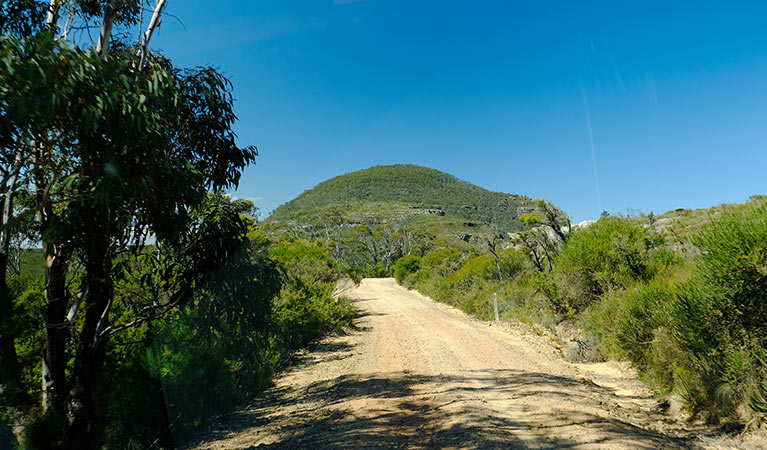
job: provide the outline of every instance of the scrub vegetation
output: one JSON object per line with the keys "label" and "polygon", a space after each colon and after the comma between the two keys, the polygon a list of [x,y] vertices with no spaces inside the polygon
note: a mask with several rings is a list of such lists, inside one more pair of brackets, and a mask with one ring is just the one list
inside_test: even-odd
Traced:
{"label": "scrub vegetation", "polygon": [[496,224],[505,229],[522,229],[522,224],[519,220],[520,210],[530,203],[530,199],[523,196],[490,191],[434,169],[414,165],[402,164],[401,165],[377,166],[332,178],[305,192],[275,210],[269,219],[283,221],[302,218],[306,212],[332,205],[339,211],[356,210],[355,203],[394,202],[436,214],[450,215],[464,220]]}
{"label": "scrub vegetation", "polygon": [[500,235],[505,231],[517,231],[529,228],[520,219],[533,209],[532,201],[526,197],[489,191],[436,170],[412,165],[375,166],[374,167],[339,176],[322,183],[275,210],[266,221],[282,233],[302,238],[320,239],[333,243],[332,255],[347,267],[350,272],[366,277],[393,276],[394,263],[400,258],[409,255],[422,255],[439,248],[453,248],[475,256],[483,252],[477,244]]}
{"label": "scrub vegetation", "polygon": [[[493,293],[498,295],[502,317],[545,328],[567,348],[567,356],[581,360],[622,359],[631,361],[660,396],[678,400],[694,415],[716,423],[725,422],[751,426],[762,422],[767,408],[765,336],[767,285],[767,209],[764,197],[755,196],[748,203],[697,210],[678,209],[656,217],[653,213],[609,216],[576,227],[562,210],[546,200],[526,200],[516,207],[513,221],[494,221],[494,215],[458,216],[455,208],[436,209],[435,203],[449,204],[456,185],[466,188],[467,184],[435,171],[405,165],[378,167],[337,177],[312,189],[277,210],[267,223],[289,235],[329,241],[338,260],[359,276],[394,276],[398,282],[482,319],[493,319]],[[402,191],[423,193],[416,203],[407,203]]]}
{"label": "scrub vegetation", "polygon": [[[237,144],[231,82],[212,67],[182,68],[148,48],[166,1],[156,1],[149,24],[144,25],[140,1],[8,1],[0,7],[0,446],[36,449],[133,449],[174,448],[255,393],[262,391],[294,351],[351,325],[356,310],[336,292],[339,280],[394,276],[400,283],[484,319],[493,317],[493,293],[498,293],[504,317],[557,330],[563,326],[581,330],[577,345],[582,357],[629,359],[659,394],[679,397],[693,414],[748,425],[761,424],[767,413],[767,201],[761,197],[704,211],[677,210],[663,215],[606,216],[587,226],[573,226],[565,213],[548,201],[489,191],[435,170],[411,165],[379,166],[331,179],[277,209],[265,223],[259,223],[252,203],[224,194],[238,185],[243,170],[257,158],[257,148]],[[94,25],[99,31],[96,43],[75,34]]]}
{"label": "scrub vegetation", "polygon": [[[356,311],[348,301],[335,295],[337,281],[347,274],[330,255],[331,247],[324,241],[310,241],[276,234],[247,216],[252,204],[219,194],[210,195],[208,208],[234,208],[239,215],[233,216],[244,225],[237,240],[238,245],[205,283],[197,288],[188,303],[172,307],[165,313],[124,330],[109,343],[96,401],[100,411],[94,441],[99,447],[119,449],[172,448],[192,438],[216,416],[227,412],[270,385],[272,376],[290,361],[290,354],[328,333],[341,332],[352,324]],[[63,419],[34,405],[42,401],[40,357],[44,332],[39,314],[45,307],[43,279],[35,266],[42,264],[42,250],[26,249],[20,273],[9,274],[7,280],[13,305],[15,345],[23,373],[22,385],[30,404],[22,443],[25,448],[51,448],[63,442]],[[136,299],[158,299],[167,280],[180,281],[171,272],[187,255],[169,256],[161,271],[157,271],[157,259],[175,251],[162,244],[146,246],[142,252],[123,261],[123,271],[115,282],[115,296],[118,300],[111,313],[116,324],[136,320],[130,303]],[[15,438],[9,423],[0,433],[1,442],[13,442]],[[76,350],[67,345],[67,354]]]}
{"label": "scrub vegetation", "polygon": [[657,395],[678,398],[692,414],[713,421],[753,426],[762,423],[767,412],[767,360],[765,334],[767,330],[767,203],[759,196],[742,205],[725,205],[707,210],[673,212],[657,218],[652,215],[604,217],[587,227],[574,228],[563,240],[537,218],[540,227],[511,236],[499,254],[502,283],[490,252],[479,255],[447,247],[397,261],[394,269],[399,282],[483,319],[492,318],[492,293],[498,293],[504,318],[546,326],[555,337],[560,330],[583,329],[577,340],[578,357],[593,360],[613,358],[630,360]]}
{"label": "scrub vegetation", "polygon": [[[455,204],[470,200],[453,196],[456,183],[464,189],[468,185],[436,171],[404,165],[377,167],[337,177],[312,189],[277,210],[268,223],[287,234],[330,241],[335,256],[353,273],[363,276],[394,276],[400,283],[487,321],[493,318],[493,293],[498,295],[502,317],[546,328],[565,345],[568,357],[584,360],[629,359],[659,395],[680,401],[691,413],[715,423],[724,422],[751,426],[761,423],[767,410],[767,356],[765,348],[767,281],[767,208],[763,197],[756,196],[742,205],[725,205],[703,210],[677,210],[662,214],[604,215],[598,221],[575,226],[564,212],[546,200],[527,200],[517,206],[512,221],[495,221],[494,215],[460,216],[455,208],[436,209],[437,198],[444,206],[457,197]],[[423,193],[416,203],[408,203],[410,193]]]}

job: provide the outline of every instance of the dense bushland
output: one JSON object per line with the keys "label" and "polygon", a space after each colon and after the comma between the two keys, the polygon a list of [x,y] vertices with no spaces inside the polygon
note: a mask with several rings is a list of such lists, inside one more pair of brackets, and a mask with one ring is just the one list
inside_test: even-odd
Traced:
{"label": "dense bushland", "polygon": [[[197,289],[194,301],[127,331],[111,344],[103,382],[99,389],[100,410],[98,440],[104,448],[127,449],[170,448],[191,438],[215,416],[225,413],[268,386],[274,373],[289,360],[291,352],[328,333],[340,331],[350,325],[356,311],[348,301],[334,296],[337,281],[347,274],[330,255],[332,246],[325,242],[301,240],[273,234],[261,226],[251,225],[239,251],[234,253],[217,271],[220,276]],[[19,332],[16,343],[25,374],[24,387],[32,398],[40,399],[40,323],[35,316],[43,304],[42,280],[23,273],[9,278],[12,296],[15,300],[15,322]],[[155,275],[145,259],[157,257],[156,250],[150,248],[148,254],[130,259],[124,276],[116,285],[117,296],[152,296],[156,285],[148,281]],[[32,448],[47,448],[45,436],[51,432],[48,423],[55,419],[42,415],[30,422],[26,445]],[[9,430],[0,435],[4,443],[13,440]],[[114,313],[118,318],[123,312],[123,306],[117,305]],[[240,284],[225,288],[223,284]]]}
{"label": "dense bushland", "polygon": [[[240,145],[233,130],[236,119],[232,83],[215,68],[204,66],[184,68],[150,49],[150,40],[161,23],[166,1],[145,7],[136,0],[99,2],[89,1],[12,0],[0,7],[0,396],[0,446],[12,441],[30,448],[50,449],[137,448],[169,447],[242,398],[263,388],[289,351],[350,322],[351,308],[330,296],[340,271],[333,265],[328,247],[314,248],[311,242],[283,240],[258,228],[249,216],[253,205],[222,193],[237,188],[242,172],[258,155],[255,145]],[[82,30],[97,28],[97,42],[83,38]],[[24,241],[42,248],[34,255],[22,248]],[[311,270],[298,268],[316,261]]]}
{"label": "dense bushland", "polygon": [[757,197],[747,204],[719,207],[714,214],[698,214],[698,225],[685,222],[686,235],[667,221],[662,228],[654,216],[626,217],[604,217],[587,227],[571,230],[560,238],[545,224],[504,243],[507,248],[499,253],[504,283],[500,281],[491,255],[478,246],[471,252],[450,248],[436,249],[419,258],[402,258],[394,267],[399,282],[483,319],[492,318],[492,293],[498,293],[503,317],[549,326],[553,334],[565,324],[582,329],[584,344],[591,347],[590,358],[617,358],[631,360],[643,378],[661,394],[679,397],[691,412],[715,420],[733,420],[743,423],[758,423],[767,411],[767,272],[767,205]]}

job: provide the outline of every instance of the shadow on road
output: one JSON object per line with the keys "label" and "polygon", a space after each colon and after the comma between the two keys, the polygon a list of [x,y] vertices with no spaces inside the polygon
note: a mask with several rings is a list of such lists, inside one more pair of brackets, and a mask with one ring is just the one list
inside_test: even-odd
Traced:
{"label": "shadow on road", "polygon": [[[259,396],[250,407],[228,417],[222,425],[206,434],[202,448],[312,449],[357,449],[370,450],[403,448],[420,449],[559,449],[623,448],[640,449],[695,448],[691,441],[669,433],[651,430],[647,425],[649,416],[637,406],[632,409],[632,397],[622,396],[619,400],[612,390],[589,381],[544,373],[515,370],[455,370],[449,376],[410,372],[376,373],[333,376],[329,373],[326,380],[295,386],[280,384]],[[346,341],[332,339],[312,346],[309,351],[296,356],[294,370],[302,370],[302,366],[323,367],[318,363],[348,359],[358,350]],[[691,436],[677,427],[674,432],[680,436]],[[361,325],[356,331],[364,333],[368,329]],[[231,440],[225,444],[216,441]]]}
{"label": "shadow on road", "polygon": [[[253,407],[230,418],[225,428],[214,432],[207,438],[213,441],[258,427],[268,427],[269,442],[249,448],[270,449],[332,449],[449,448],[473,449],[516,448],[583,448],[601,444],[608,448],[619,443],[638,449],[690,448],[683,440],[638,427],[625,421],[601,417],[584,411],[589,408],[569,408],[555,402],[559,399],[586,404],[593,403],[603,388],[576,380],[539,373],[506,371],[468,373],[464,376],[428,376],[408,373],[344,376],[313,384],[300,390],[285,388],[269,390]],[[502,398],[505,405],[510,399],[520,407],[526,398],[545,396],[553,400],[552,408],[546,411],[534,410],[522,415],[523,420],[511,420],[495,413],[493,397]],[[472,390],[481,390],[486,400],[478,400],[472,396]],[[571,429],[579,431],[576,439],[569,439],[566,432]],[[441,403],[436,400],[445,398],[452,400]]]}

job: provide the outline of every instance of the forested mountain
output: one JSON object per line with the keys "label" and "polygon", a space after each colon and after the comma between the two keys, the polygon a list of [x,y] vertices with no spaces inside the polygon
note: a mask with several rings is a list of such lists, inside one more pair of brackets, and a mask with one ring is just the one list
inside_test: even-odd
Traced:
{"label": "forested mountain", "polygon": [[532,211],[535,202],[528,197],[490,191],[437,170],[413,165],[377,166],[335,177],[316,186],[276,209],[266,221],[274,227],[300,238],[322,239],[333,243],[333,256],[361,276],[390,276],[394,262],[401,257],[413,254],[421,256],[433,250],[448,247],[460,249],[463,253],[474,255],[500,235],[528,228],[519,220],[521,216]]}
{"label": "forested mountain", "polygon": [[[529,209],[530,197],[490,191],[437,170],[408,164],[377,166],[334,177],[301,194],[293,200],[277,208],[269,218],[273,221],[289,220],[309,211],[331,206],[348,211],[363,208],[365,204],[378,203],[377,213],[387,215],[404,206],[412,210],[408,215],[424,211],[439,215],[451,215],[462,219],[494,225],[503,230],[518,230],[524,227],[517,217]],[[387,208],[381,202],[397,202]]]}

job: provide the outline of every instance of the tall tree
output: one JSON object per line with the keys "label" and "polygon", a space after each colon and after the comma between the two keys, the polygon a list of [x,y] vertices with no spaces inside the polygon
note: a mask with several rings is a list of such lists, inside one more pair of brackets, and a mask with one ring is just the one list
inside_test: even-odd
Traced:
{"label": "tall tree", "polygon": [[[149,53],[149,42],[167,2],[159,0],[138,46],[132,47],[112,35],[116,26],[133,26],[139,22],[140,2],[130,0],[25,2],[10,3],[24,9],[26,21],[9,16],[15,9],[3,7],[0,87],[0,141],[4,158],[17,161],[3,177],[4,206],[12,201],[17,176],[24,176],[35,191],[35,207],[13,219],[4,213],[0,227],[6,237],[14,220],[36,212],[43,249],[46,278],[42,367],[43,408],[50,420],[48,446],[64,448],[94,448],[98,416],[97,392],[112,335],[151,316],[145,309],[136,309],[136,317],[121,317],[122,323],[113,323],[111,315],[115,300],[114,283],[120,259],[141,251],[146,236],[153,235],[161,242],[175,242],[193,218],[189,213],[204,203],[208,191],[236,186],[242,169],[257,155],[256,147],[239,147],[232,129],[235,119],[230,82],[212,68],[176,69],[170,61]],[[13,363],[12,337],[4,333],[0,322],[0,341],[3,360],[2,386],[12,388],[19,369]],[[83,47],[67,37],[76,21],[88,24],[99,21],[99,38],[93,47]],[[222,260],[235,250],[221,235],[214,241]],[[197,265],[197,275],[188,274],[184,292],[195,288],[195,281],[210,267]],[[9,311],[10,301],[0,288],[0,310]],[[82,262],[83,273],[70,271],[70,262],[75,258]],[[167,304],[159,306],[153,313],[167,311]],[[69,17],[60,27],[58,17]]]}

